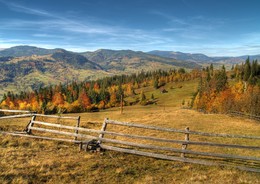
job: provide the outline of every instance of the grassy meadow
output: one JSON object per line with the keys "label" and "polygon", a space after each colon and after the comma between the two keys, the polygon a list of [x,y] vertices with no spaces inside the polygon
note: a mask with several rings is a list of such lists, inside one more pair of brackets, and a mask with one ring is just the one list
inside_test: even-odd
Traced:
{"label": "grassy meadow", "polygon": [[[78,146],[74,144],[8,136],[0,136],[0,183],[86,183],[90,184],[103,183],[122,183],[126,184],[131,183],[137,184],[146,183],[206,183],[260,183],[260,177],[259,173],[248,172],[235,169],[231,167],[213,166],[207,166],[170,161],[127,154],[110,151],[106,151],[101,154],[79,151]],[[114,108],[98,112],[92,113],[70,114],[70,116],[81,116],[81,126],[89,128],[100,129],[104,118],[127,122],[133,122],[143,124],[180,129],[191,128],[189,130],[217,133],[239,134],[260,136],[260,131],[259,122],[238,117],[232,117],[227,115],[211,114],[204,114],[196,111],[181,108],[183,99],[187,103],[191,98],[193,93],[197,87],[197,81],[184,82],[167,84],[164,88],[169,92],[162,94],[159,90],[155,90],[151,87],[147,87],[143,89],[147,98],[151,98],[152,93],[157,100],[157,104],[145,106],[137,105],[125,107],[122,115],[119,108]],[[107,130],[135,134],[177,139],[184,140],[184,134],[166,133],[161,133],[154,131],[149,131],[136,128],[127,128],[120,126],[112,125],[108,125]],[[260,153],[256,151],[248,151],[240,149],[233,149],[209,147],[190,146],[187,148],[198,151],[219,152],[230,154],[246,155],[260,157]],[[22,131],[30,119],[27,118],[10,120],[0,120],[0,131]],[[190,140],[199,141],[210,141],[222,143],[239,144],[247,144],[259,146],[260,142],[249,140],[230,139],[199,137],[191,134]],[[60,120],[59,123],[75,126],[75,121]],[[169,145],[169,143],[158,143],[158,145],[180,147],[182,145]],[[127,140],[126,138],[111,136],[107,137],[123,140]],[[131,140],[140,143],[148,143],[148,141]],[[130,101],[138,96],[135,96],[124,99]],[[41,118],[41,122],[50,120]]]}

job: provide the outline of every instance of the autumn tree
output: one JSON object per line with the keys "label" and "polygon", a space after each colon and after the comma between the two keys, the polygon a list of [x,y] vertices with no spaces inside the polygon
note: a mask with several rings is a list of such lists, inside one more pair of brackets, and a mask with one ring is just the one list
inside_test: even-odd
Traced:
{"label": "autumn tree", "polygon": [[79,94],[78,101],[82,110],[82,111],[89,110],[91,107],[91,101],[86,92],[85,89],[82,89],[80,93]]}

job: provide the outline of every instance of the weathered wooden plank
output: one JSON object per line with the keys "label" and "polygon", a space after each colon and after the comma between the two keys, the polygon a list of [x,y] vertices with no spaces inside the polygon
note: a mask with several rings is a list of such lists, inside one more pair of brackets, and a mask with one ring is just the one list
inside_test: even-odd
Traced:
{"label": "weathered wooden plank", "polygon": [[[150,129],[155,130],[171,132],[182,133],[186,133],[186,131],[185,130],[181,130],[170,128],[165,128],[154,126],[145,125],[133,123],[125,122],[121,122],[113,120],[108,120],[106,121],[108,124],[112,124],[126,126],[140,128]],[[254,139],[260,139],[260,136],[253,136],[241,135],[223,134],[208,133],[204,132],[190,131],[187,133],[192,134],[206,136],[220,137],[237,138]]]}
{"label": "weathered wooden plank", "polygon": [[39,136],[24,134],[19,133],[9,132],[0,131],[0,134],[4,135],[8,135],[17,136],[31,138],[39,139],[50,140],[57,141],[68,142],[75,143],[79,143],[82,141],[77,141],[68,139],[56,138],[47,137],[43,136]]}
{"label": "weathered wooden plank", "polygon": [[31,111],[21,110],[14,110],[4,109],[0,109],[0,112],[7,112],[20,113],[35,113],[35,111]]}
{"label": "weathered wooden plank", "polygon": [[190,141],[176,140],[160,138],[156,138],[148,136],[144,136],[128,134],[120,133],[117,132],[103,131],[91,129],[81,128],[82,127],[76,128],[71,126],[67,126],[58,124],[46,123],[47,122],[34,121],[35,124],[39,124],[47,126],[55,127],[60,128],[75,130],[78,130],[84,132],[88,132],[102,134],[114,135],[119,136],[131,138],[148,140],[164,142],[176,143],[180,144],[184,144],[203,145],[211,146],[224,147],[234,148],[247,149],[260,150],[260,147],[256,146],[248,146],[244,145],[228,144],[215,143],[207,142],[202,142]]}
{"label": "weathered wooden plank", "polygon": [[115,151],[126,153],[128,153],[138,155],[152,157],[167,160],[177,161],[181,162],[197,164],[212,166],[227,166],[236,168],[242,170],[254,172],[260,172],[260,169],[253,168],[241,166],[236,166],[232,165],[224,164],[213,162],[202,160],[196,159],[183,158],[171,156],[160,154],[153,153],[141,151],[135,150],[127,149],[111,146],[105,145],[104,144],[100,145],[102,149],[103,149]]}
{"label": "weathered wooden plank", "polygon": [[32,127],[29,129],[34,130],[44,132],[56,134],[63,135],[71,136],[76,137],[76,136],[78,137],[92,139],[96,139],[96,140],[99,138],[90,135],[82,134],[78,134],[67,132],[66,132],[55,130],[48,129],[35,127]]}
{"label": "weathered wooden plank", "polygon": [[78,117],[74,117],[64,116],[48,115],[40,114],[34,114],[34,115],[42,117],[54,118],[63,119],[71,119],[78,120]]}
{"label": "weathered wooden plank", "polygon": [[30,117],[34,115],[32,114],[23,114],[19,115],[15,115],[7,116],[0,117],[0,119],[10,119],[17,118]]}

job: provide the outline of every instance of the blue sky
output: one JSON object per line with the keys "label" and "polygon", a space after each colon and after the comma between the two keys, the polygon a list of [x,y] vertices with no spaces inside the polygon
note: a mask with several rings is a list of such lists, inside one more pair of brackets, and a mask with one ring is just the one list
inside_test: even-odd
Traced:
{"label": "blue sky", "polygon": [[202,53],[212,56],[231,56],[260,54],[260,0],[254,0],[155,0],[46,0],[42,1],[34,0],[0,0],[0,48],[6,48],[18,45],[32,45],[47,48],[63,48],[74,51],[91,51],[103,48],[108,49],[127,49],[144,51],[157,50],[179,51],[193,53]]}

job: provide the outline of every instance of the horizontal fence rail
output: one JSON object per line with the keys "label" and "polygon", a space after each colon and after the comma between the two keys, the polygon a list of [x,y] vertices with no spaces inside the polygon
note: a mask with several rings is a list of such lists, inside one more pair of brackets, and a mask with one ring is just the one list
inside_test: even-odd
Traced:
{"label": "horizontal fence rail", "polygon": [[53,118],[62,119],[69,119],[78,120],[78,117],[74,117],[64,116],[48,115],[40,114],[33,114],[33,115],[41,117]]}
{"label": "horizontal fence rail", "polygon": [[28,113],[26,114],[12,115],[4,116],[0,116],[0,119],[9,119],[13,118],[28,117],[36,116],[41,117],[53,118],[60,119],[70,119],[77,120],[80,118],[78,117],[61,116],[53,115],[38,114],[34,111],[18,110],[12,110],[4,109],[0,109],[0,112],[17,113]]}
{"label": "horizontal fence rail", "polygon": [[20,132],[14,133],[16,132],[10,132],[0,131],[0,134],[5,135],[9,135],[23,137],[32,138],[39,139],[50,140],[57,141],[66,142],[77,143],[81,143],[81,141],[72,140],[70,139],[54,138],[42,136],[30,135],[22,133],[24,132]]}
{"label": "horizontal fence rail", "polygon": [[19,115],[15,115],[5,116],[0,117],[0,121],[2,119],[9,119],[20,118],[27,117],[31,117],[34,115],[32,114],[23,114]]}
{"label": "horizontal fence rail", "polygon": [[[204,165],[213,166],[228,166],[227,164],[217,163],[212,162],[203,160],[197,160],[185,158],[170,156],[162,154],[146,152],[142,151],[120,148],[112,146],[104,145],[102,143],[101,147],[104,149],[121,152],[126,153],[134,154],[138,155],[152,157],[167,160],[178,161],[187,163],[191,163]],[[242,166],[232,166],[235,168],[242,170],[254,172],[260,172],[260,169],[250,168]]]}
{"label": "horizontal fence rail", "polygon": [[5,112],[18,113],[35,113],[35,111],[31,111],[21,110],[12,110],[4,109],[0,109],[0,112]]}

